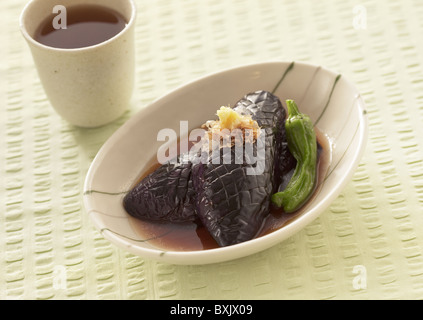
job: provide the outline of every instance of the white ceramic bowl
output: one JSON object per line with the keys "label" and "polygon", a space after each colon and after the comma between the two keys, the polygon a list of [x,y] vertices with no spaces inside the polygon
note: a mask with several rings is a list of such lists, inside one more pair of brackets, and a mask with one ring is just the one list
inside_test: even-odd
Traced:
{"label": "white ceramic bowl", "polygon": [[[92,164],[87,175],[84,187],[84,201],[87,212],[102,235],[116,245],[134,254],[174,264],[204,264],[225,261],[249,255],[273,246],[297,232],[321,214],[340,193],[351,178],[363,153],[367,137],[367,117],[363,101],[357,89],[345,78],[322,67],[296,62],[268,62],[238,67],[209,75],[180,87],[157,100],[139,112],[114,133],[99,151]],[[258,90],[272,91],[276,88],[274,93],[283,102],[287,99],[294,99],[302,112],[310,116],[318,129],[326,135],[330,144],[331,161],[325,177],[316,194],[302,213],[285,226],[267,235],[242,243],[222,248],[192,251],[169,251],[156,247],[148,241],[143,240],[133,226],[122,205],[124,194],[150,165],[158,149],[164,143],[156,140],[158,131],[164,128],[171,128],[179,132],[179,120],[188,120],[191,129],[200,125],[209,119],[214,119],[216,110],[223,105],[233,105],[246,94]]]}

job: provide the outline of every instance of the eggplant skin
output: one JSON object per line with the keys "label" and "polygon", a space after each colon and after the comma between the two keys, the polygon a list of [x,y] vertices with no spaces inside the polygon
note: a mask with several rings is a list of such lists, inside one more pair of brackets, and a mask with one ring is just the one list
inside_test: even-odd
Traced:
{"label": "eggplant skin", "polygon": [[[130,215],[143,220],[171,222],[179,223],[191,221],[204,225],[211,235],[220,246],[228,246],[250,240],[257,236],[270,209],[270,197],[278,188],[282,181],[281,177],[295,168],[295,160],[290,153],[287,146],[284,125],[286,113],[279,99],[268,91],[258,91],[247,94],[235,104],[234,110],[241,114],[249,114],[258,124],[264,137],[264,159],[260,158],[256,142],[251,146],[257,158],[255,163],[245,157],[249,155],[244,152],[242,161],[236,158],[239,154],[235,150],[234,146],[230,147],[231,163],[221,160],[226,147],[221,147],[220,152],[210,152],[206,162],[199,152],[196,157],[202,157],[200,162],[192,153],[182,154],[175,160],[164,164],[140,181],[123,199],[124,208]],[[255,170],[261,174],[250,174]]]}
{"label": "eggplant skin", "polygon": [[274,147],[274,182],[274,192],[277,192],[281,185],[287,184],[296,166],[296,160],[289,151],[286,135],[285,127],[286,111],[279,99],[268,91],[258,91],[248,94],[238,101],[234,108],[237,111],[244,114],[246,113],[251,115],[258,123],[260,127],[266,130],[266,135],[274,135],[275,142]]}
{"label": "eggplant skin", "polygon": [[[212,154],[207,163],[195,165],[192,170],[194,188],[197,194],[197,200],[196,204],[197,213],[202,223],[220,246],[227,246],[243,242],[254,238],[259,232],[270,209],[270,198],[276,186],[274,177],[275,163],[276,146],[280,145],[279,139],[284,136],[279,132],[284,126],[285,111],[279,99],[267,91],[257,91],[247,95],[235,105],[234,110],[242,114],[250,114],[253,120],[257,121],[265,134],[264,170],[260,170],[261,174],[257,175],[247,174],[247,169],[256,166],[245,162],[236,165],[235,156],[235,147],[231,148],[232,162],[228,164],[219,163],[214,165],[213,157],[220,155]],[[257,152],[257,143],[253,143],[253,150]]]}
{"label": "eggplant skin", "polygon": [[164,164],[147,176],[124,196],[123,205],[128,214],[136,218],[153,221],[184,222],[198,220],[195,210],[195,194],[192,185],[192,163],[188,161],[180,164],[176,161],[172,161]]}
{"label": "eggplant skin", "polygon": [[[265,217],[269,212],[269,202],[273,187],[272,183],[269,183],[272,175],[265,164],[265,170],[259,175],[252,175],[247,173],[247,169],[253,166],[248,164],[213,164],[211,160],[208,164],[198,164],[193,167],[193,178],[194,188],[197,194],[196,210],[201,222],[220,246],[226,246],[231,245],[249,240],[255,237],[262,225]],[[234,147],[231,151],[233,156]]]}

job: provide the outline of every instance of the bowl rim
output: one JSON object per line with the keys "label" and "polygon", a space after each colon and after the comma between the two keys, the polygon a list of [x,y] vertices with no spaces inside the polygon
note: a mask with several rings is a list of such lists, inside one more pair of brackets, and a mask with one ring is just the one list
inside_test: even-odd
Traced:
{"label": "bowl rim", "polygon": [[[216,263],[239,258],[256,253],[276,245],[299,231],[318,217],[331,204],[350,181],[355,172],[364,153],[368,135],[368,119],[365,104],[355,85],[344,76],[343,81],[357,92],[360,99],[356,106],[361,115],[359,122],[358,135],[358,146],[354,151],[347,171],[343,173],[344,179],[339,179],[331,190],[325,194],[324,198],[317,203],[313,207],[309,207],[305,213],[300,215],[281,228],[265,235],[237,244],[229,246],[203,250],[187,251],[169,251],[158,248],[151,248],[136,246],[123,237],[102,226],[101,221],[90,216],[93,223],[102,236],[116,245],[136,255],[168,263],[189,265]],[[152,110],[156,104],[185,89],[199,81],[206,81],[216,76],[254,67],[276,64],[289,66],[292,62],[275,60],[241,65],[209,73],[181,85],[167,92],[154,100],[137,112],[109,137],[96,154],[88,170],[84,184],[83,200],[87,213],[91,211],[91,203],[86,192],[89,188],[99,160],[109,147],[130,127],[136,124],[144,115],[146,109]],[[305,67],[319,68],[335,77],[339,74],[322,66],[295,61],[295,64]]]}

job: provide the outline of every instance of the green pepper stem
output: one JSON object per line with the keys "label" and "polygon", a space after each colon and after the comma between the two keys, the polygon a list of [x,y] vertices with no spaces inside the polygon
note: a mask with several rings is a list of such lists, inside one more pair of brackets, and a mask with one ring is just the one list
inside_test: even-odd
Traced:
{"label": "green pepper stem", "polygon": [[294,117],[292,116],[300,115],[300,111],[299,111],[298,107],[294,101],[289,99],[290,100],[286,100],[287,107],[288,111],[289,117]]}

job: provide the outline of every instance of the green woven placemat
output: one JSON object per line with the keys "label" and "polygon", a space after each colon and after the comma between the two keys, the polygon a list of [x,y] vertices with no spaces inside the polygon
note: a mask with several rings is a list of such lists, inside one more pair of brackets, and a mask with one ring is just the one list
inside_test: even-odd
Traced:
{"label": "green woven placemat", "polygon": [[[419,0],[397,1],[349,1],[211,0],[137,1],[139,11],[136,32],[137,66],[136,90],[130,110],[114,123],[98,129],[81,129],[70,126],[52,110],[37,76],[29,50],[19,31],[18,17],[26,1],[16,0],[0,4],[0,206],[0,299],[342,299],[423,299],[423,66],[423,2]],[[205,266],[173,266],[131,255],[112,245],[95,230],[83,207],[82,187],[89,165],[100,147],[114,131],[139,110],[169,90],[200,76],[232,66],[268,60],[301,61],[322,65],[340,72],[357,85],[367,105],[370,134],[366,152],[354,177],[333,204],[317,219],[296,235],[268,250],[239,260]]]}

